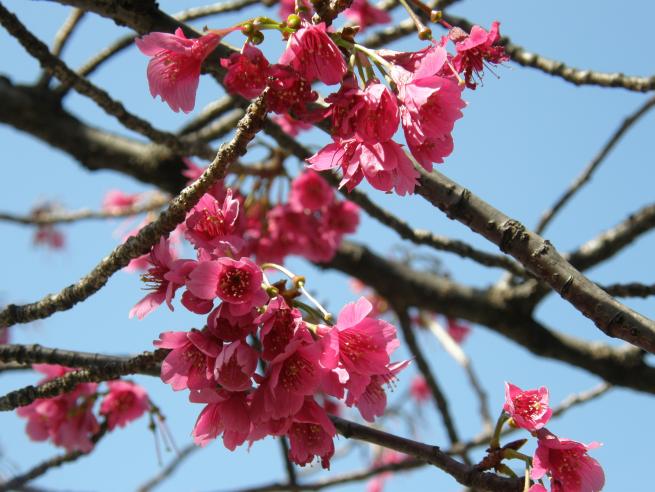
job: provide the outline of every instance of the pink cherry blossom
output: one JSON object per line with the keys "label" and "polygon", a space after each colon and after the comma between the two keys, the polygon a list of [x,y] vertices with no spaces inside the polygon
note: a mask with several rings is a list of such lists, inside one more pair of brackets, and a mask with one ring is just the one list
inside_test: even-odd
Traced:
{"label": "pink cherry blossom", "polygon": [[204,60],[219,44],[221,37],[235,29],[231,28],[220,32],[210,32],[196,39],[188,39],[181,28],[177,28],[174,34],[155,32],[149,34],[135,40],[137,46],[143,54],[152,57],[148,65],[147,74],[151,95],[155,98],[158,94],[170,107],[173,111],[177,112],[181,109],[185,114],[191,112],[195,105],[195,99],[199,80],[201,64]]}
{"label": "pink cherry blossom", "polygon": [[542,485],[537,483],[537,484],[532,485],[528,490],[528,492],[547,492],[547,489]]}
{"label": "pink cherry blossom", "polygon": [[463,343],[469,335],[471,331],[470,327],[462,322],[453,318],[447,318],[447,325],[446,330],[453,340],[459,344]]}
{"label": "pink cherry blossom", "polygon": [[222,303],[209,315],[207,323],[208,328],[214,336],[225,342],[233,342],[245,338],[256,330],[257,326],[255,319],[258,316],[256,310],[237,315],[233,314],[234,304]]}
{"label": "pink cherry blossom", "polygon": [[7,327],[0,327],[0,345],[3,344],[8,344],[10,339],[9,336],[9,328]]}
{"label": "pink cherry blossom", "polygon": [[365,105],[364,92],[360,89],[357,81],[354,76],[346,76],[337,92],[333,93],[326,98],[326,102],[331,103],[325,116],[331,118],[331,131],[333,136],[348,140],[354,136],[357,123],[357,116],[359,109]]}
{"label": "pink cherry blossom", "polygon": [[141,320],[165,301],[171,311],[174,310],[171,301],[175,294],[176,290],[184,284],[184,278],[194,261],[189,260],[176,260],[168,239],[162,237],[158,243],[154,246],[148,258],[148,262],[151,266],[141,278],[152,292],[139,301],[129,312],[129,318],[136,317]]}
{"label": "pink cherry blossom", "polygon": [[552,410],[548,404],[548,391],[546,387],[541,387],[536,390],[528,390],[524,391],[512,384],[505,382],[505,403],[503,408],[510,416],[517,426],[527,430],[533,432],[545,426],[549,420],[552,414]]}
{"label": "pink cherry blossom", "polygon": [[[374,466],[388,465],[391,464],[400,463],[408,459],[408,456],[402,453],[384,448],[383,448],[380,454],[374,461]],[[393,472],[388,471],[376,475],[374,478],[367,482],[366,488],[366,492],[382,492],[384,484],[388,479],[392,477]]]}
{"label": "pink cherry blossom", "polygon": [[192,389],[200,389],[215,386],[213,370],[214,372],[215,362],[222,348],[222,342],[218,339],[208,330],[201,331],[194,329],[188,332],[165,332],[160,334],[160,339],[152,342],[157,348],[172,349],[161,364],[161,378],[165,383],[170,384],[173,390]]}
{"label": "pink cherry blossom", "polygon": [[414,400],[418,403],[423,403],[427,401],[432,397],[431,392],[426,380],[423,376],[417,375],[412,380],[410,384],[410,394]]}
{"label": "pink cherry blossom", "polygon": [[228,92],[238,94],[248,99],[252,99],[258,96],[266,86],[268,74],[269,63],[261,51],[250,43],[244,45],[241,53],[235,53],[231,55],[229,59],[221,59],[221,65],[228,70],[223,81]]}
{"label": "pink cherry blossom", "polygon": [[378,82],[374,82],[368,84],[363,93],[362,99],[364,103],[357,112],[356,119],[356,130],[355,135],[358,140],[371,144],[375,144],[379,142],[384,142],[391,139],[398,128],[400,120],[398,104],[396,97],[385,85]]}
{"label": "pink cherry blossom", "polygon": [[140,198],[141,194],[129,194],[117,189],[113,189],[108,191],[107,191],[104,197],[102,206],[103,210],[110,211],[119,211],[122,209],[134,206]]}
{"label": "pink cherry blossom", "polygon": [[287,47],[278,63],[290,66],[306,80],[310,82],[318,80],[328,85],[338,84],[348,70],[342,53],[327,33],[325,23],[321,23],[315,25],[306,23],[290,37]]}
{"label": "pink cherry blossom", "polygon": [[346,401],[346,405],[351,406],[354,404],[358,409],[362,417],[369,422],[374,422],[375,418],[383,415],[386,408],[387,398],[383,385],[393,385],[397,379],[396,375],[409,365],[410,361],[406,360],[404,361],[396,362],[389,365],[387,370],[384,374],[376,375],[370,378],[370,381],[362,393],[358,395],[358,391],[353,391],[350,387]]}
{"label": "pink cherry blossom", "polygon": [[303,326],[302,315],[298,309],[289,307],[285,300],[281,296],[277,296],[268,303],[266,310],[255,322],[262,325],[260,336],[263,348],[262,357],[265,361],[272,361],[285,352],[286,348],[294,337],[295,333]]}
{"label": "pink cherry blossom", "polygon": [[149,399],[145,390],[140,386],[127,381],[117,380],[108,382],[109,394],[104,397],[100,406],[100,414],[106,416],[109,430],[113,430],[116,426],[123,427],[128,423],[139,418],[149,409],[150,405]]}
{"label": "pink cherry blossom", "polygon": [[279,125],[284,132],[293,137],[297,136],[301,131],[308,130],[312,128],[312,124],[294,118],[287,113],[283,113],[281,114],[275,115],[271,118],[275,123]]}
{"label": "pink cherry blossom", "polygon": [[360,221],[359,216],[359,207],[352,202],[346,200],[335,202],[329,205],[323,215],[323,219],[322,223],[325,230],[333,232],[340,235],[356,232]]}
{"label": "pink cherry blossom", "polygon": [[370,4],[368,0],[354,0],[348,9],[344,10],[344,15],[355,24],[359,26],[361,33],[366,28],[373,25],[387,23],[391,21],[391,17],[387,11]]}
{"label": "pink cherry blossom", "polygon": [[598,492],[603,488],[605,481],[603,469],[598,462],[586,454],[589,450],[601,446],[595,442],[587,445],[571,440],[557,437],[544,428],[537,432],[538,446],[533,457],[532,469],[530,474],[531,478],[537,480],[548,474],[551,480],[551,490],[555,492]]}
{"label": "pink cherry blossom", "polygon": [[198,417],[192,433],[195,443],[201,446],[205,446],[213,439],[222,434],[225,447],[232,451],[246,440],[250,432],[251,425],[249,408],[247,402],[247,393],[241,392],[234,393],[215,389],[206,389],[190,393],[190,402],[207,404]]}
{"label": "pink cherry blossom", "polygon": [[311,83],[300,76],[294,69],[289,66],[280,64],[270,65],[269,72],[269,78],[268,82],[269,92],[267,103],[269,111],[280,114],[293,113],[298,119],[311,121],[320,119],[324,116],[321,112],[314,115],[307,109],[306,105],[317,100],[318,94],[312,90]]}
{"label": "pink cherry blossom", "polygon": [[310,168],[317,171],[321,171],[338,167],[342,167],[343,177],[340,186],[345,186],[349,191],[355,188],[364,177],[374,188],[387,192],[393,190],[401,196],[414,191],[419,174],[412,163],[399,144],[391,140],[374,144],[361,143],[354,140],[336,140],[323,148],[313,156],[307,159]]}
{"label": "pink cherry blossom", "polygon": [[238,340],[225,346],[216,359],[214,374],[217,383],[225,389],[229,391],[244,391],[250,389],[252,385],[251,379],[257,367],[259,353],[243,340]]}
{"label": "pink cherry blossom", "polygon": [[[92,437],[100,428],[98,423],[93,413],[93,400],[92,396],[96,391],[97,385],[93,383],[84,383],[78,385],[70,392],[52,398],[42,399],[37,399],[28,405],[17,409],[17,415],[27,419],[26,431],[31,440],[40,441],[50,439],[54,445],[64,447],[68,452],[77,450],[88,453],[93,447]],[[38,384],[41,384],[74,370],[63,366],[44,364],[35,364],[32,368],[46,375]]]}
{"label": "pink cherry blossom", "polygon": [[334,189],[317,173],[310,171],[302,173],[293,180],[291,184],[291,189],[289,197],[289,203],[301,210],[317,211],[329,205],[334,200]]}
{"label": "pink cherry blossom", "polygon": [[322,468],[329,469],[330,459],[334,453],[334,447],[333,438],[336,434],[336,430],[325,410],[318,405],[312,398],[306,398],[301,409],[293,418],[293,422],[288,432],[290,446],[289,457],[296,464],[303,466],[311,462],[316,457],[320,457]]}
{"label": "pink cherry blossom", "polygon": [[476,25],[472,27],[470,35],[465,33],[462,29],[456,27],[450,30],[449,37],[455,44],[457,55],[452,59],[452,63],[456,70],[465,74],[465,79],[467,87],[474,89],[476,88],[476,83],[473,78],[474,73],[480,80],[485,64],[495,65],[508,61],[509,57],[505,52],[503,47],[496,44],[500,39],[499,28],[499,22],[494,21],[489,32],[485,31],[482,27]]}
{"label": "pink cherry blossom", "polygon": [[232,190],[228,189],[222,204],[213,196],[209,194],[203,195],[199,201],[188,214],[186,221],[186,236],[197,249],[202,248],[210,252],[221,256],[228,253],[235,254],[245,245],[238,225],[240,204],[238,200],[234,198]]}
{"label": "pink cherry blossom", "polygon": [[[278,14],[281,19],[287,19],[287,17],[295,12],[296,4],[296,0],[281,0],[279,3],[279,9]],[[300,11],[301,18],[310,18],[313,11],[312,3],[308,0],[300,0],[300,4],[302,8],[301,13]]]}
{"label": "pink cherry blossom", "polygon": [[197,298],[210,300],[217,297],[226,302],[233,304],[232,313],[236,315],[244,314],[252,308],[263,305],[268,298],[262,287],[263,274],[260,268],[248,258],[242,257],[239,261],[225,257],[210,261],[199,261],[195,269],[190,273],[187,287]]}
{"label": "pink cherry blossom", "polygon": [[317,389],[326,371],[320,364],[322,345],[314,340],[305,328],[297,331],[286,347],[284,352],[271,361],[267,371],[266,379],[260,386],[257,392],[262,392],[264,396],[265,412],[273,419],[279,419],[295,415],[302,407],[305,397],[313,394]]}
{"label": "pink cherry blossom", "polygon": [[38,226],[34,233],[33,242],[34,246],[45,246],[54,250],[60,250],[64,248],[66,242],[64,234],[62,232],[51,225],[47,224]]}

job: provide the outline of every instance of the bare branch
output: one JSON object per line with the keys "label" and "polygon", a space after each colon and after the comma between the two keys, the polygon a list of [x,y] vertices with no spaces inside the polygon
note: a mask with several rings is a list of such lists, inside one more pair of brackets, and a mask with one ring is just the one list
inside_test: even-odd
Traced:
{"label": "bare branch", "polygon": [[200,178],[187,187],[171,201],[169,207],[159,215],[157,219],[141,229],[136,236],[131,237],[100,262],[90,273],[75,284],[67,287],[57,294],[50,295],[37,302],[21,306],[11,304],[0,312],[0,326],[10,326],[16,323],[23,323],[47,317],[55,312],[69,309],[77,303],[87,298],[102,288],[112,274],[128,264],[130,260],[148,252],[162,236],[171,232],[185,217],[187,212],[192,208],[215,181],[224,177],[229,165],[246,152],[247,145],[260,129],[266,114],[265,92],[250,105],[246,114],[239,124],[234,138],[227,144],[223,145],[212,162]]}
{"label": "bare branch", "polygon": [[449,218],[458,220],[496,245],[504,252],[510,254],[534,274],[545,282],[564,299],[568,301],[579,311],[594,322],[596,326],[608,336],[623,339],[651,353],[655,353],[655,323],[649,319],[617,301],[583,275],[561,256],[550,243],[470,192],[436,171],[429,174],[419,169],[421,176],[417,193],[447,214]]}
{"label": "bare branch", "polygon": [[0,346],[0,361],[8,363],[13,362],[21,364],[31,364],[40,363],[57,364],[73,368],[83,368],[94,370],[130,371],[134,370],[142,374],[159,376],[160,370],[158,363],[165,357],[168,351],[159,349],[152,352],[145,352],[136,356],[117,356],[43,347],[36,344],[28,345],[9,344]]}
{"label": "bare branch", "polygon": [[197,450],[202,448],[192,443],[186,446],[158,473],[150,479],[137,488],[136,492],[149,492],[154,489],[172,475],[183,462]]}
{"label": "bare branch", "polygon": [[19,215],[0,212],[0,220],[27,225],[45,225],[76,222],[82,220],[115,218],[132,216],[147,212],[158,210],[169,201],[169,197],[158,195],[149,200],[145,203],[132,206],[108,210],[97,211],[85,209],[75,211],[63,212],[56,212],[43,214]]}
{"label": "bare branch", "polygon": [[432,446],[422,443],[390,434],[385,432],[332,416],[332,420],[340,434],[347,438],[353,438],[361,440],[413,456],[439,468],[452,476],[461,484],[485,490],[508,492],[515,491],[523,491],[523,479],[504,478],[490,473],[478,471],[475,467],[468,466],[455,460],[437,446]]}
{"label": "bare branch", "polygon": [[299,490],[296,471],[294,465],[289,457],[289,445],[286,436],[280,436],[278,440],[287,476],[288,484],[288,490],[291,492],[296,492]]}
{"label": "bare branch", "polygon": [[618,283],[599,286],[609,294],[616,297],[641,297],[643,298],[655,295],[655,284],[646,285],[638,282],[634,282],[630,283]]}
{"label": "bare branch", "polygon": [[591,179],[592,175],[614,147],[634,124],[651,109],[655,106],[655,96],[650,98],[644,103],[634,112],[624,119],[622,123],[615,131],[610,138],[577,178],[570,184],[568,188],[548,210],[543,214],[538,223],[535,230],[536,234],[541,234],[546,227],[563,206]]}
{"label": "bare branch", "polygon": [[[66,44],[76,27],[84,16],[85,12],[83,9],[74,8],[69,16],[56,34],[52,47],[51,52],[54,56],[59,57],[61,54]],[[38,86],[46,87],[50,82],[51,74],[47,73],[42,74],[42,75],[37,83]]]}
{"label": "bare branch", "polygon": [[[448,402],[427,360],[424,355],[414,334],[409,316],[405,308],[397,307],[396,311],[401,329],[405,338],[405,342],[427,384],[429,388],[438,411],[440,414],[448,437],[452,446],[459,443],[460,439],[450,412]],[[463,457],[465,461],[469,461],[465,454]]]}

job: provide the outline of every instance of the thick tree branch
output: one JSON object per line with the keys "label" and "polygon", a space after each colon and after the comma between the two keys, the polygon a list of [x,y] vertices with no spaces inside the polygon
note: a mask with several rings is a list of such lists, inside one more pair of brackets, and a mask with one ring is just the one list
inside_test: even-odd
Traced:
{"label": "thick tree branch", "polygon": [[64,375],[46,382],[38,386],[31,385],[9,393],[0,398],[0,411],[10,411],[22,406],[28,405],[37,399],[54,397],[72,391],[79,383],[108,381],[124,375],[143,373],[150,375],[159,374],[154,370],[166,355],[166,351],[159,351],[155,352],[147,352],[129,359],[114,363],[94,364],[93,369],[79,369],[68,373]]}
{"label": "thick tree branch", "polygon": [[260,129],[266,114],[265,93],[249,106],[247,113],[239,123],[235,136],[229,143],[222,146],[215,158],[200,178],[187,187],[171,201],[169,206],[157,219],[146,226],[136,235],[117,247],[94,268],[87,276],[56,294],[50,295],[37,302],[22,306],[10,305],[0,312],[0,326],[10,326],[16,323],[23,323],[47,317],[57,311],[66,310],[98,291],[107,281],[111,275],[128,264],[130,260],[148,252],[153,245],[163,236],[171,232],[185,217],[187,212],[193,207],[212,184],[225,176],[228,166],[246,152],[246,147]]}
{"label": "thick tree branch", "polygon": [[82,368],[100,371],[117,371],[122,372],[131,371],[159,377],[160,371],[159,363],[169,351],[159,349],[152,352],[145,352],[136,356],[117,356],[66,350],[57,348],[49,348],[34,344],[30,345],[8,344],[0,346],[0,361],[8,363],[13,362],[21,364],[34,364],[39,363],[56,364],[74,368]]}
{"label": "thick tree branch", "polygon": [[516,220],[512,219],[482,200],[466,189],[436,171],[429,174],[422,171],[417,193],[441,210],[450,218],[458,220],[496,245],[504,252],[510,254],[535,275],[546,283],[564,299],[568,301],[579,311],[594,322],[596,326],[608,336],[623,339],[651,353],[655,353],[655,323],[649,319],[617,301],[583,275],[560,255],[551,243],[528,229]]}

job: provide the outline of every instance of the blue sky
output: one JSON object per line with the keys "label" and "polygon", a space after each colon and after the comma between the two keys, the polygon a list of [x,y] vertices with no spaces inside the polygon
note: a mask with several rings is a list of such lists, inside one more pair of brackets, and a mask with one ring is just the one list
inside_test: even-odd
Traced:
{"label": "blue sky", "polygon": [[[455,152],[438,169],[509,215],[530,226],[589,161],[623,119],[648,97],[623,90],[573,86],[548,75],[510,63],[496,70],[499,80],[488,73],[483,86],[465,95],[469,105],[455,129]],[[501,21],[501,32],[525,48],[574,66],[643,75],[655,73],[650,32],[655,4],[639,1],[617,3],[608,1],[538,2],[464,0],[451,9],[486,28],[494,19]],[[187,329],[203,321],[182,310],[160,309],[143,321],[127,320],[128,310],[142,295],[138,277],[119,271],[103,290],[72,310],[11,331],[14,342],[120,354],[149,350],[161,331]],[[569,204],[545,234],[562,251],[568,251],[618,222],[652,199],[655,114],[649,114],[624,138],[586,188]],[[8,127],[1,126],[0,145],[5,151],[0,210],[25,213],[40,199],[54,199],[71,209],[100,206],[104,192],[115,187],[131,192],[149,189],[132,179],[106,171],[88,172],[66,155]],[[608,491],[641,490],[652,457],[650,419],[655,408],[649,396],[617,388],[596,402],[575,409],[549,426],[557,434],[584,442],[599,441],[605,445],[592,453],[606,469]],[[81,277],[115,246],[118,221],[82,223],[65,227],[68,246],[61,254],[32,248],[30,228],[1,223],[0,301],[27,302],[56,291]],[[501,411],[504,380],[525,387],[549,386],[553,403],[600,382],[587,372],[547,360],[535,360],[526,350],[479,326],[465,345],[490,395],[493,415]],[[132,489],[160,469],[145,419],[107,437],[90,457],[52,471],[35,483],[52,489],[113,491]],[[226,490],[285,478],[277,442],[269,440],[229,453],[218,442],[195,454],[160,490],[165,491],[190,490]],[[189,116],[172,113],[164,103],[149,96],[145,74],[147,59],[132,47],[104,66],[92,80],[109,91],[129,109],[167,129],[178,128]],[[420,339],[447,394],[461,434],[470,438],[480,431],[476,403],[459,367],[424,333]],[[495,248],[417,197],[400,198],[365,189],[375,201],[409,220],[413,226],[462,239],[491,252]],[[598,282],[633,281],[654,282],[651,255],[655,242],[653,234],[644,236],[610,262],[587,273]],[[24,422],[11,413],[0,413],[0,450],[22,471],[60,451],[47,444],[30,442],[24,432]],[[164,410],[179,447],[186,443],[200,407],[187,403],[184,393],[175,393],[155,378],[136,377]],[[88,14],[65,52],[65,60],[74,67],[127,31],[108,20]],[[4,3],[43,40],[50,41],[69,10],[53,3],[10,0]],[[590,340],[605,340],[591,322],[552,294],[538,311],[539,319],[564,332]],[[343,276],[319,271],[297,259],[289,264],[304,275],[333,312],[355,298]],[[38,66],[6,32],[0,30],[0,71],[16,82],[32,83],[39,75]],[[428,468],[389,480],[386,490],[461,490],[457,484],[438,470]],[[497,280],[502,273],[444,253],[440,258],[456,280],[482,286]],[[132,135],[86,99],[71,92],[65,104],[89,123]],[[365,217],[355,240],[367,241],[382,255],[400,242],[394,233]],[[444,447],[447,441],[434,410],[428,406],[422,411],[421,439]],[[35,381],[34,373],[0,375],[0,394]],[[333,464],[334,472],[362,467],[366,444]],[[195,111],[221,95],[212,80],[202,78]],[[648,317],[655,316],[655,304],[651,299],[625,301]],[[185,1],[160,1],[161,8],[172,13],[195,4]],[[409,39],[392,44],[394,49],[415,50],[421,45]],[[414,370],[408,369],[394,395],[401,397]],[[407,428],[389,420],[384,427],[406,434]],[[312,132],[306,142],[320,145],[326,137]],[[198,26],[225,27],[212,19],[199,21]],[[280,49],[270,37],[270,54]],[[242,42],[237,33],[227,40],[235,44]],[[363,490],[363,483],[339,489]]]}

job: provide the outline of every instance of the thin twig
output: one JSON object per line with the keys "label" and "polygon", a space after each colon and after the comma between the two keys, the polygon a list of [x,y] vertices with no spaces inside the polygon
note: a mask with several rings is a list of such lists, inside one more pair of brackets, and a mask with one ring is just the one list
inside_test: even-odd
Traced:
{"label": "thin twig", "polygon": [[288,490],[291,492],[295,492],[299,491],[296,471],[292,462],[289,456],[289,445],[286,436],[280,436],[278,439],[285,468],[287,476]]}
{"label": "thin twig", "polygon": [[[550,75],[558,77],[575,85],[592,85],[604,87],[624,88],[631,91],[642,92],[647,92],[655,89],[655,76],[646,77],[630,76],[620,73],[609,73],[569,67],[563,62],[550,59],[528,51],[522,47],[511,42],[509,37],[503,36],[499,42],[513,61],[523,66],[534,68]],[[450,24],[461,28],[466,31],[470,31],[473,26],[471,22],[463,18],[444,13],[442,18]]]}
{"label": "thin twig", "polygon": [[55,294],[46,297],[34,303],[21,306],[10,305],[0,312],[0,326],[8,327],[16,323],[23,323],[47,317],[55,312],[69,309],[77,303],[84,300],[104,286],[110,276],[128,264],[130,260],[146,253],[163,236],[170,233],[185,218],[187,213],[216,181],[223,178],[230,164],[246,152],[246,147],[260,129],[266,114],[265,92],[250,105],[245,115],[239,123],[235,136],[229,143],[222,146],[213,161],[199,178],[183,190],[170,203],[167,209],[161,213],[157,219],[143,228],[135,235],[117,247],[94,268],[91,272],[76,283]]}
{"label": "thin twig", "polygon": [[136,492],[149,492],[155,488],[171,476],[182,463],[197,450],[202,448],[192,443],[185,447],[159,472],[136,489]]}
{"label": "thin twig", "polygon": [[655,295],[655,284],[648,285],[636,282],[630,283],[618,283],[606,285],[600,285],[601,288],[611,295],[617,297],[641,297],[643,298]]}
{"label": "thin twig", "polygon": [[424,316],[424,321],[446,351],[465,371],[472,387],[478,399],[479,405],[479,410],[483,424],[483,428],[484,432],[491,433],[493,430],[493,422],[489,408],[488,396],[483,386],[480,382],[474,370],[470,359],[460,346],[440,324],[435,320],[431,320]]}
{"label": "thin twig", "polygon": [[[52,47],[51,53],[55,56],[59,58],[66,44],[76,27],[85,15],[85,11],[78,8],[74,8],[55,36]],[[42,74],[36,84],[37,86],[44,87],[48,86],[52,75],[46,72]]]}
{"label": "thin twig", "polygon": [[[451,445],[459,443],[460,439],[450,412],[448,401],[439,384],[424,355],[414,334],[410,319],[406,309],[398,308],[396,311],[401,329],[404,335],[405,342],[427,384],[429,388],[438,411],[440,414]],[[469,460],[464,453],[462,456],[467,463]]]}
{"label": "thin twig", "polygon": [[162,195],[159,195],[145,203],[132,206],[98,211],[84,209],[75,211],[57,212],[41,214],[22,215],[0,212],[0,220],[28,225],[46,225],[75,222],[83,220],[125,217],[136,215],[147,212],[158,210],[168,202],[170,198]]}
{"label": "thin twig", "polygon": [[[51,469],[58,467],[66,463],[72,462],[83,456],[91,452],[73,451],[65,454],[54,457],[43,462],[24,473],[15,477],[8,481],[0,484],[0,492],[8,492],[17,489],[28,482],[44,474]],[[91,437],[91,442],[95,444],[105,435],[108,429],[106,422],[102,422],[99,431]]]}
{"label": "thin twig", "polygon": [[651,109],[655,106],[655,95],[647,100],[634,112],[625,118],[621,124],[615,131],[610,138],[585,168],[579,176],[575,179],[558,199],[541,217],[535,229],[536,233],[541,234],[554,217],[560,210],[591,178],[593,174],[614,147],[634,124]]}

